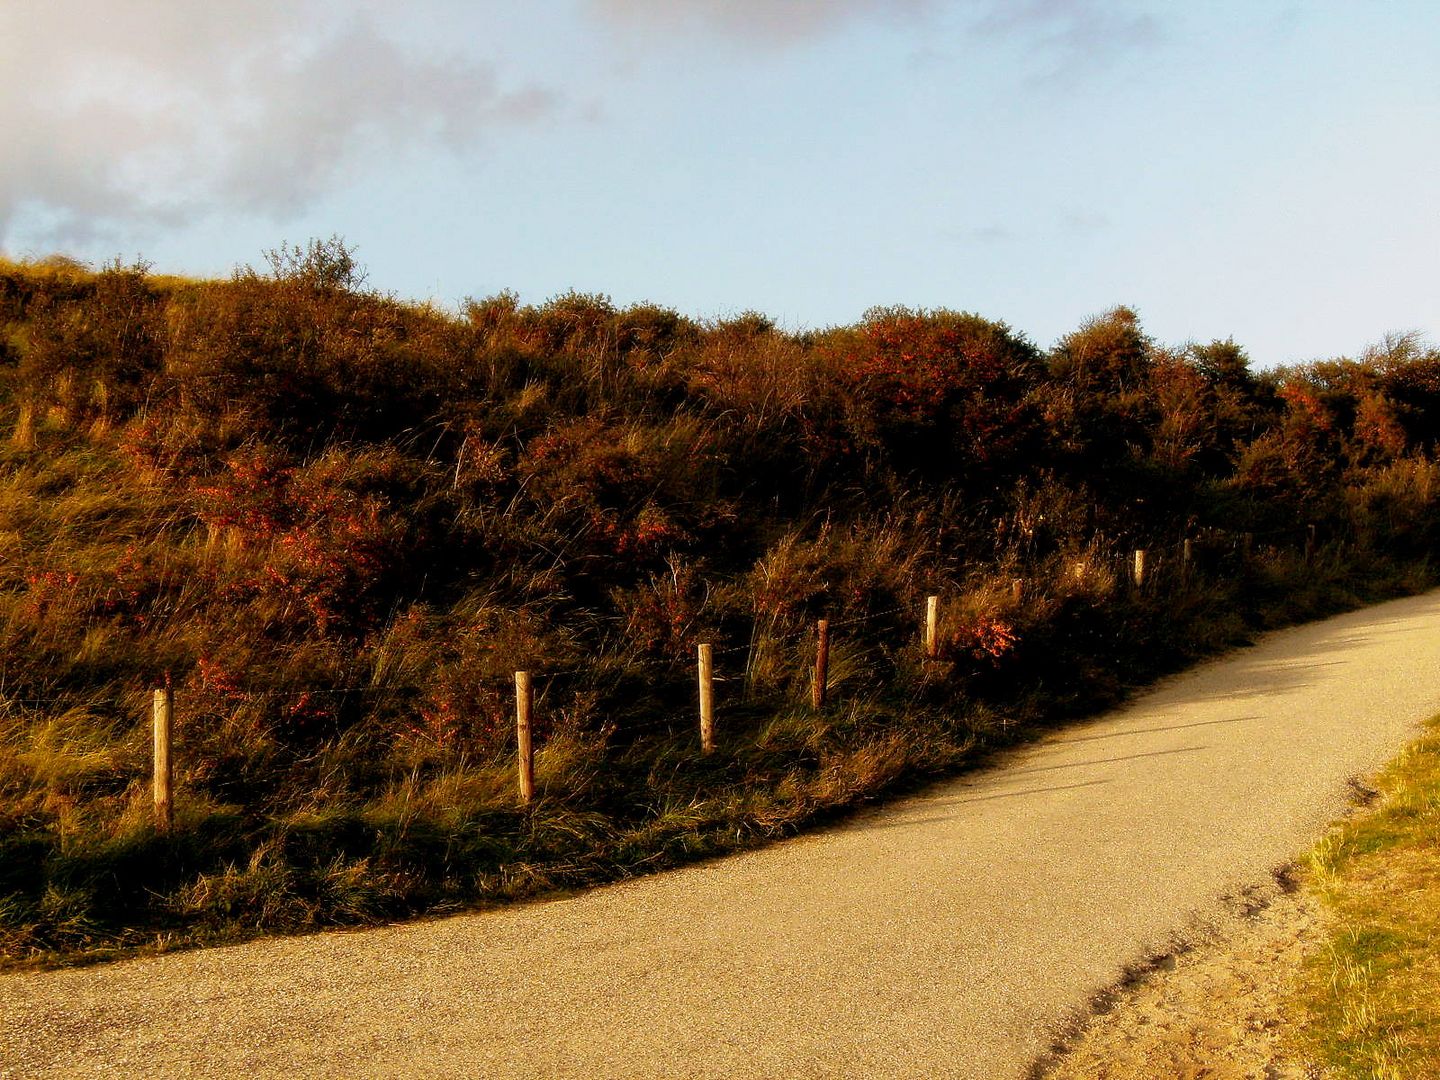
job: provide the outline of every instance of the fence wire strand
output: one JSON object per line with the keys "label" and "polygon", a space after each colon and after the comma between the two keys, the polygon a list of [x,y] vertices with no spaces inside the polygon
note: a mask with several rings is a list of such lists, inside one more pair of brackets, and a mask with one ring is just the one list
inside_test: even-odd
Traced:
{"label": "fence wire strand", "polygon": [[[653,657],[613,655],[588,664],[578,661],[558,665],[536,664],[530,670],[533,676],[547,682],[591,673],[600,681],[626,677],[640,672],[679,682],[696,679],[694,652],[688,657]],[[240,702],[353,697],[386,698],[419,697],[435,690],[432,684],[403,684],[234,689],[203,686],[180,688],[185,694],[198,690]],[[747,643],[723,645],[711,640],[712,659],[727,660],[745,654],[742,672],[748,672],[753,657],[766,648],[814,640],[818,631],[815,623],[764,628],[757,619]],[[9,697],[0,689],[0,709],[29,709],[90,707],[123,709],[133,704],[134,698],[151,691],[137,688],[112,697],[63,692],[46,696]],[[827,621],[830,632],[864,626],[907,613],[915,617],[917,638],[923,628],[924,610],[921,602],[913,602]],[[1269,533],[1237,533],[1217,529],[1209,535],[1239,552],[1254,543],[1275,538]],[[1123,570],[1135,554],[1107,543],[1103,550],[1078,553],[1070,558],[1115,563]],[[1184,552],[1185,540],[1149,547],[1154,566],[1147,568],[1147,576],[1169,561],[1168,556]],[[467,676],[467,681],[493,688],[510,685],[510,675]],[[663,727],[675,729],[676,723],[668,719],[623,726],[627,732]],[[750,682],[748,674],[715,674],[713,682],[742,684]],[[1017,574],[1018,579],[1030,582],[1034,572]],[[1314,538],[1303,541],[1307,553]],[[1192,538],[1197,547],[1203,540]]]}

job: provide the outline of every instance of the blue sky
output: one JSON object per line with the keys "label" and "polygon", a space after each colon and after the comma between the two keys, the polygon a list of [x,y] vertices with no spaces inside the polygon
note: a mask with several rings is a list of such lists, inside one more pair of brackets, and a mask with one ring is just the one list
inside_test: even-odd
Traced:
{"label": "blue sky", "polygon": [[168,0],[7,0],[0,12],[0,248],[16,256],[60,250],[90,260],[141,253],[161,270],[220,276],[282,241],[340,234],[355,247],[376,288],[448,304],[510,288],[532,303],[570,289],[661,303],[702,318],[760,309],[793,328],[854,322],[873,304],[958,308],[1005,320],[1044,346],[1102,309],[1128,303],[1161,342],[1234,336],[1260,365],[1356,354],[1389,331],[1440,331],[1440,5],[1427,1],[1134,3],[1084,0],[539,0],[529,3],[258,1],[208,5]]}

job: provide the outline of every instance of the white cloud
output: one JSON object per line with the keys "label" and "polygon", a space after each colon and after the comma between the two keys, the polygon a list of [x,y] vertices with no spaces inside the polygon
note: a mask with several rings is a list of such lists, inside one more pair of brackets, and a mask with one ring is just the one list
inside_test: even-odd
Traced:
{"label": "white cloud", "polygon": [[199,4],[146,0],[18,0],[0,9],[0,244],[21,227],[65,241],[173,225],[213,212],[246,211],[281,217],[296,212],[370,162],[438,146],[454,152],[471,151],[498,124],[533,121],[555,107],[551,93],[535,87],[505,90],[491,65],[466,58],[417,56],[381,33],[363,11],[321,0],[249,0],[244,4]]}

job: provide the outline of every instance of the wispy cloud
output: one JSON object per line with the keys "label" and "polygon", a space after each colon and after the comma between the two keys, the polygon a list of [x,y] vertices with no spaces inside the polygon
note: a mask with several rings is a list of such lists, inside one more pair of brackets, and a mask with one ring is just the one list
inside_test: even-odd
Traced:
{"label": "wispy cloud", "polygon": [[1097,67],[1103,67],[1128,52],[1152,49],[1163,41],[1163,22],[1153,13],[1138,11],[1117,0],[991,0],[979,5],[973,28],[981,36],[1017,40],[1033,51],[1040,65],[1035,74],[1043,81],[1067,81]]}
{"label": "wispy cloud", "polygon": [[1091,236],[1108,231],[1114,227],[1114,222],[1106,213],[1072,205],[1061,208],[1058,215],[1059,228],[1066,233],[1077,236]]}
{"label": "wispy cloud", "polygon": [[552,93],[537,87],[503,88],[492,65],[461,57],[418,56],[381,33],[363,13],[313,0],[252,0],[244,5],[171,3],[166,0],[51,0],[0,7],[0,129],[6,140],[0,159],[0,244],[21,224],[56,241],[131,234],[149,227],[179,224],[216,211],[257,212],[279,218],[297,211],[347,180],[367,162],[441,146],[457,153],[472,150],[499,124],[533,121],[556,107]]}
{"label": "wispy cloud", "polygon": [[1010,228],[997,224],[988,224],[950,232],[952,236],[963,243],[988,246],[1006,243],[1016,239],[1016,233]]}
{"label": "wispy cloud", "polygon": [[592,0],[595,7],[602,15],[635,27],[673,32],[688,30],[716,31],[743,44],[782,48],[831,33],[848,24],[862,19],[907,20],[934,6],[936,0],[682,0]]}
{"label": "wispy cloud", "polygon": [[910,26],[927,35],[912,57],[918,67],[960,62],[979,43],[1005,41],[1022,46],[1032,62],[1031,78],[1041,82],[1067,82],[1102,67],[1130,51],[1154,48],[1163,38],[1163,23],[1156,15],[1127,6],[1126,0],[590,0],[591,8],[612,25],[637,33],[719,37],[758,51],[778,51],[824,38],[858,22]]}
{"label": "wispy cloud", "polygon": [[1086,239],[1106,233],[1116,227],[1113,219],[1102,211],[1075,205],[1065,205],[1056,207],[1041,216],[1030,215],[1012,224],[992,222],[943,230],[943,234],[955,243],[967,246],[996,246],[1014,243],[1050,242],[1058,235],[1076,239]]}

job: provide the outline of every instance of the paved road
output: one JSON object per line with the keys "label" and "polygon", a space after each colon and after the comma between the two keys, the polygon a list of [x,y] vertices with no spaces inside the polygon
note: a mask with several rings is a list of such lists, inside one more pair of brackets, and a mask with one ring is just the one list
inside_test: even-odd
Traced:
{"label": "paved road", "polygon": [[986,773],[947,783],[834,830],[728,859],[589,893],[576,899],[411,925],[270,941],[78,970],[0,976],[0,1076],[754,1077],[794,1080],[813,1077],[1020,1078],[1060,1028],[1129,965],[1220,910],[1222,898],[1264,882],[1345,806],[1348,778],[1380,765],[1440,706],[1440,592],[1273,635],[1255,647],[1171,680],[1122,711],[1063,732]]}

